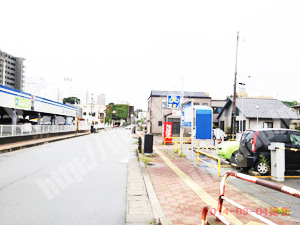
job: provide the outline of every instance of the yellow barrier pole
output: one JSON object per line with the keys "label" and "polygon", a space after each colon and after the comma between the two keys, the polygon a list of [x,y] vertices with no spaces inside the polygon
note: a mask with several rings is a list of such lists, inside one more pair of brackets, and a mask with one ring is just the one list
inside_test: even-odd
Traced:
{"label": "yellow barrier pole", "polygon": [[199,165],[199,156],[200,154],[197,150],[197,165]]}
{"label": "yellow barrier pole", "polygon": [[180,146],[177,142],[178,146],[178,156],[180,156]]}
{"label": "yellow barrier pole", "polygon": [[221,175],[220,171],[221,165],[220,159],[218,157],[218,174],[219,178]]}
{"label": "yellow barrier pole", "polygon": [[173,142],[173,152],[175,152],[175,148],[176,142]]}

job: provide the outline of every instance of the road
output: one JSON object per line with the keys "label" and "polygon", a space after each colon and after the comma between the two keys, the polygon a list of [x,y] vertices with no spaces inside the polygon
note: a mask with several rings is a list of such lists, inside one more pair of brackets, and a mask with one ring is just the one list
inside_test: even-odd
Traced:
{"label": "road", "polygon": [[74,225],[85,224],[125,224],[126,204],[126,187],[128,156],[129,149],[134,148],[134,140],[130,138],[129,132],[121,128],[56,142],[0,155],[0,217],[1,225],[54,224]]}

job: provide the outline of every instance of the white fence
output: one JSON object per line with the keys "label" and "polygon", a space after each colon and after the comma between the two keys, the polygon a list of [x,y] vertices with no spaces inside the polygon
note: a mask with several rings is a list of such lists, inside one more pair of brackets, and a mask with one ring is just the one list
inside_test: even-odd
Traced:
{"label": "white fence", "polygon": [[20,136],[38,134],[52,133],[65,132],[76,131],[76,126],[72,125],[37,125],[26,124],[22,125],[0,125],[0,138],[5,137]]}

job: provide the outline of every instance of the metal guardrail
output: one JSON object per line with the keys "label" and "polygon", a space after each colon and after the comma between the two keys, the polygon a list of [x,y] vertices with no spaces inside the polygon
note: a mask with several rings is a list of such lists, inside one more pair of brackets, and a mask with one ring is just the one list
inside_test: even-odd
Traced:
{"label": "metal guardrail", "polygon": [[[199,165],[199,161],[201,161],[206,164],[210,166],[211,167],[216,168],[218,171],[218,175],[220,178],[221,174],[220,170],[221,166],[221,162],[220,158],[217,157],[205,152],[201,151],[198,150],[197,153],[197,165]],[[216,159],[218,162],[218,166],[213,165],[205,161],[199,157],[200,155],[200,154],[208,156],[208,157]]]}
{"label": "metal guardrail", "polygon": [[[164,140],[164,146],[166,143],[174,143],[173,139],[177,139],[180,140],[180,137],[165,137]],[[191,142],[189,141],[185,141],[185,139],[191,140],[190,139],[192,138],[190,137],[183,137],[183,143],[187,142]],[[171,141],[166,141],[166,139],[172,139],[172,141],[170,142]]]}
{"label": "metal guardrail", "polygon": [[39,134],[52,133],[65,132],[76,131],[76,126],[72,125],[37,125],[25,124],[23,125],[0,125],[0,138],[6,137],[10,137],[21,136]]}
{"label": "metal guardrail", "polygon": [[272,189],[281,192],[295,197],[300,198],[300,190],[299,190],[286,186],[280,184],[267,181],[258,178],[243,174],[234,172],[233,171],[231,172],[227,172],[224,174],[220,184],[220,192],[218,200],[218,205],[217,209],[207,207],[207,206],[203,208],[202,212],[201,223],[202,225],[206,225],[207,223],[207,216],[208,212],[209,212],[216,216],[219,220],[225,224],[232,224],[232,222],[227,219],[221,214],[222,212],[222,208],[224,200],[249,214],[265,223],[270,224],[276,224],[271,221],[259,215],[255,212],[250,210],[243,206],[224,196],[225,194],[225,189],[226,181],[229,176],[233,176],[240,179],[253,183]]}

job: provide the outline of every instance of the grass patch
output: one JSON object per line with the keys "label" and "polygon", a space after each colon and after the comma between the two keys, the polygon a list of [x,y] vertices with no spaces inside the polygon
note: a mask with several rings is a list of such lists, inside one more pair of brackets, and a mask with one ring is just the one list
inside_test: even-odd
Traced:
{"label": "grass patch", "polygon": [[290,206],[289,208],[287,207],[271,207],[269,210],[270,213],[276,213],[280,214],[291,215]]}
{"label": "grass patch", "polygon": [[147,166],[149,162],[154,162],[154,159],[151,158],[144,155],[143,155],[142,159],[141,159],[147,169]]}
{"label": "grass patch", "polygon": [[182,152],[178,155],[181,157],[187,158],[186,157],[186,155]]}

